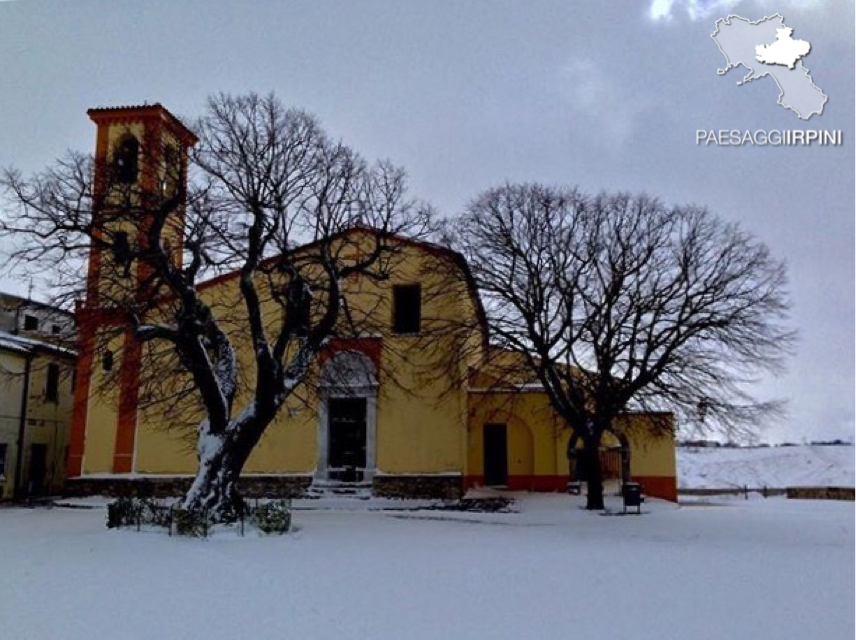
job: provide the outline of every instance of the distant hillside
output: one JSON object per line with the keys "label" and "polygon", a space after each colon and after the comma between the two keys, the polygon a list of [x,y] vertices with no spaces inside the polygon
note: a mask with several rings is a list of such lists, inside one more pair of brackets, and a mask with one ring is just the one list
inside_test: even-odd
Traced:
{"label": "distant hillside", "polygon": [[789,486],[854,486],[854,446],[794,446],[790,447],[747,448],[678,448],[678,483],[680,488],[722,488],[738,486],[783,488]]}

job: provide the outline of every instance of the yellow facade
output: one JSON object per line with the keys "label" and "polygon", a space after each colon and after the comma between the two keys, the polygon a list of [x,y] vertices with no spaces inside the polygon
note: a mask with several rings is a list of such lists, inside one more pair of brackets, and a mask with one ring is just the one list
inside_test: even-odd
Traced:
{"label": "yellow facade", "polygon": [[[469,408],[467,471],[467,486],[477,486],[485,482],[485,455],[484,426],[492,424],[505,425],[507,434],[506,487],[523,490],[561,490],[567,486],[570,473],[567,450],[571,431],[564,427],[562,419],[552,408],[546,393],[538,389],[512,391],[487,388],[473,388],[469,394]],[[615,431],[627,435],[630,452],[630,479],[641,482],[650,495],[676,500],[676,466],[674,437],[670,435],[654,436],[644,423],[653,417],[643,414],[621,416],[616,422]],[[605,454],[620,444],[614,435],[607,433],[601,446]],[[657,419],[666,419],[673,428],[671,416],[663,416]]]}
{"label": "yellow facade", "polygon": [[[90,384],[92,391],[85,400],[87,405],[86,446],[82,469],[85,474],[111,472],[112,468],[116,436],[118,414],[119,388],[112,380],[106,380],[107,375],[102,366],[103,350],[98,356],[91,369],[92,380]],[[116,336],[108,339],[99,340],[98,344],[115,354],[122,353],[122,336]],[[117,361],[114,366],[118,367],[122,364]]]}
{"label": "yellow facade", "polygon": [[[57,491],[62,488],[65,477],[65,455],[71,421],[73,354],[53,348],[28,345],[25,350],[6,349],[0,340],[0,446],[3,457],[0,475],[0,498],[11,498],[14,492],[17,462],[21,460],[21,469],[18,475],[20,496],[36,495]],[[50,365],[58,368],[56,395],[52,398],[48,392],[48,372]]]}
{"label": "yellow facade", "polygon": [[[430,268],[438,254],[409,242],[402,247],[392,279],[379,283],[365,279],[348,282],[345,293],[350,310],[373,309],[365,324],[373,329],[359,340],[380,342],[380,363],[375,401],[374,476],[432,476],[455,477],[463,488],[484,484],[484,424],[502,424],[507,430],[507,486],[514,489],[563,490],[568,481],[567,434],[544,392],[537,389],[502,391],[480,386],[489,376],[467,375],[474,353],[463,345],[481,344],[470,335],[455,334],[431,336],[432,349],[425,349],[426,336],[394,335],[378,326],[391,318],[390,295],[393,285],[421,282],[424,291],[445,291],[426,299],[423,310],[426,325],[475,326],[465,314],[474,314],[477,305],[466,282],[430,281],[430,274],[447,279],[449,270]],[[245,467],[245,474],[318,477],[319,446],[325,426],[314,384],[288,402],[255,449]],[[132,472],[147,475],[189,475],[195,472],[196,460],[192,433],[163,423],[158,412],[138,412]],[[627,429],[632,451],[630,466],[632,477],[644,483],[649,494],[674,498],[675,470],[674,441],[671,437],[653,438],[640,429]],[[111,474],[117,426],[118,402],[115,389],[105,397],[93,395],[90,399],[83,474]],[[236,279],[226,279],[201,289],[212,308],[231,308],[237,293]],[[237,323],[232,323],[232,336],[243,371],[253,371],[245,330]],[[181,423],[191,425],[201,417],[190,405]],[[101,384],[97,365],[92,384]],[[625,420],[642,421],[645,416],[632,416]],[[118,354],[122,348],[118,342],[112,348]],[[311,375],[319,376],[320,364]]]}
{"label": "yellow facade", "polygon": [[[380,356],[376,422],[376,469],[382,473],[461,473],[465,459],[467,412],[465,387],[455,383],[465,378],[466,364],[448,357],[462,339],[453,335],[430,337],[431,349],[425,349],[421,336],[391,335],[386,325],[392,313],[388,298],[393,285],[422,282],[424,288],[446,292],[426,298],[422,311],[425,324],[438,323],[458,324],[458,316],[472,305],[465,282],[448,288],[444,283],[424,282],[430,267],[424,263],[437,258],[414,245],[403,246],[390,280],[378,283],[366,278],[350,280],[345,287],[348,306],[356,316],[366,307],[372,308],[368,341],[386,329]],[[249,474],[314,473],[317,457],[318,412],[313,406],[315,391],[311,386],[285,405],[276,421],[269,427],[244,469]],[[139,412],[133,472],[148,474],[193,474],[196,463],[192,440],[184,430],[171,431],[161,422],[159,412]],[[94,394],[89,399],[84,474],[111,473],[118,414],[118,390],[107,385],[106,396]],[[202,289],[205,298],[214,310],[231,308],[238,294],[236,277]],[[252,364],[246,328],[236,324],[229,333],[238,354],[239,366],[252,385]],[[92,380],[93,387],[104,387],[97,357]],[[436,376],[439,367],[457,366],[450,376]],[[121,338],[116,338],[109,348],[115,353],[121,353]],[[238,407],[248,400],[246,392],[235,401]],[[179,422],[192,424],[194,420],[190,415]],[[188,415],[195,410],[188,405]]]}

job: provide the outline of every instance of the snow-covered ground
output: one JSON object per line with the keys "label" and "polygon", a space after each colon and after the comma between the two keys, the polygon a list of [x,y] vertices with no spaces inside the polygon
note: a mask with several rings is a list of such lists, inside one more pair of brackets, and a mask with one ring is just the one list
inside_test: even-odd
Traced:
{"label": "snow-covered ground", "polygon": [[344,638],[632,638],[636,639],[793,638],[853,639],[854,635],[854,503],[768,499],[699,501],[686,507],[650,500],[642,516],[606,516],[581,510],[582,497],[555,494],[519,496],[515,513],[482,514],[435,511],[301,510],[294,512],[295,531],[283,537],[237,537],[226,532],[206,540],[170,538],[161,533],[106,530],[104,509],[0,509],[0,638],[121,638],[125,639]]}
{"label": "snow-covered ground", "polygon": [[739,448],[678,448],[678,488],[696,488],[761,487],[784,488],[790,486],[833,486],[854,487],[854,446],[795,446],[791,447]]}

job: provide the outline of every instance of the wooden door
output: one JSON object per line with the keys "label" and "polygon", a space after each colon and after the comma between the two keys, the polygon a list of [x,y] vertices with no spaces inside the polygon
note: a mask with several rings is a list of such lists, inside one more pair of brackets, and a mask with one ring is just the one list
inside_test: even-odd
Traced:
{"label": "wooden door", "polygon": [[329,437],[328,464],[330,478],[348,482],[362,481],[366,462],[366,398],[331,398],[328,405]]}

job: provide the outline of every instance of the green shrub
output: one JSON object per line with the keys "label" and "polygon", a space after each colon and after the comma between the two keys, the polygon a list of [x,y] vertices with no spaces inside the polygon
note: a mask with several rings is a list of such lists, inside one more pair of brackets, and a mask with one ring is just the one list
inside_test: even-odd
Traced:
{"label": "green shrub", "polygon": [[207,512],[199,509],[187,509],[176,507],[172,509],[172,514],[174,529],[177,534],[194,537],[202,537],[207,535],[209,525]]}
{"label": "green shrub", "polygon": [[108,504],[107,528],[113,528],[127,526],[133,526],[137,524],[149,524],[166,527],[169,523],[169,510],[161,506],[153,498],[121,497]]}
{"label": "green shrub", "polygon": [[136,525],[138,514],[138,505],[135,499],[128,497],[120,497],[107,505],[107,528]]}
{"label": "green shrub", "polygon": [[144,523],[160,527],[170,527],[170,508],[166,506],[162,506],[153,500],[143,500],[142,513],[142,520]]}
{"label": "green shrub", "polygon": [[281,501],[262,504],[255,508],[252,518],[257,528],[267,534],[275,533],[280,534],[286,533],[290,529],[291,519],[290,501],[279,500]]}

